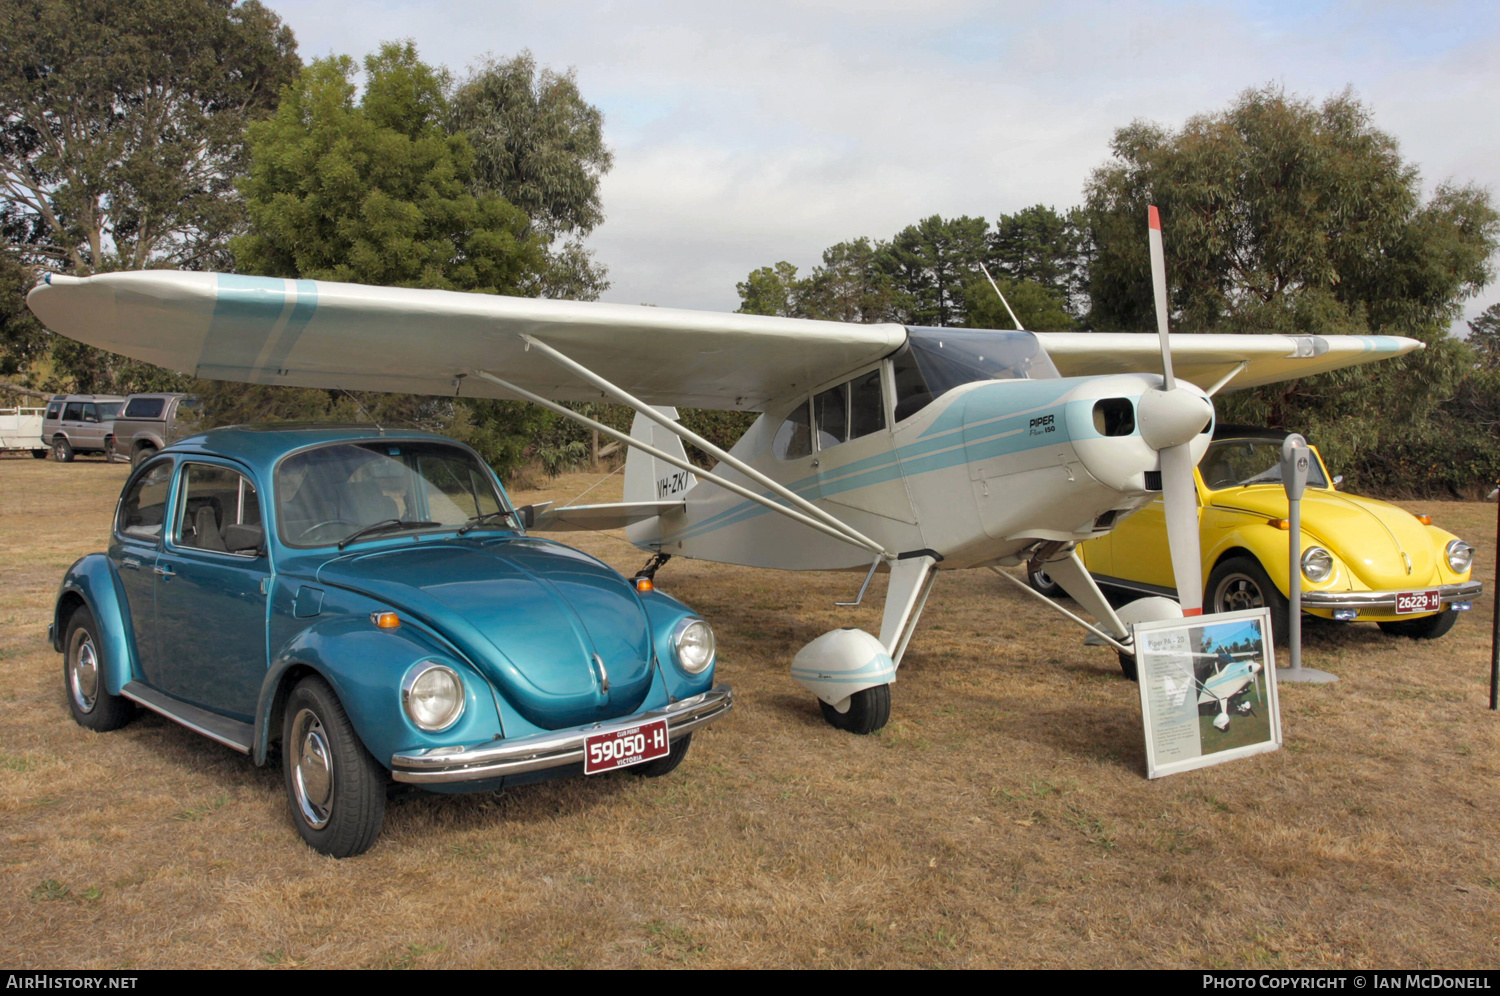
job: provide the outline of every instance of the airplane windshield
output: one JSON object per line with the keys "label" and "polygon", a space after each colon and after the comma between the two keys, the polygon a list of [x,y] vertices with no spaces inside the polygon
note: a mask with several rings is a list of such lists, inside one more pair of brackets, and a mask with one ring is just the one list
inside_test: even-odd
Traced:
{"label": "airplane windshield", "polygon": [[1049,379],[1061,376],[1033,334],[1022,331],[1001,331],[908,327],[908,342],[892,358],[896,382],[898,421],[914,414],[937,397],[956,387],[980,380]]}

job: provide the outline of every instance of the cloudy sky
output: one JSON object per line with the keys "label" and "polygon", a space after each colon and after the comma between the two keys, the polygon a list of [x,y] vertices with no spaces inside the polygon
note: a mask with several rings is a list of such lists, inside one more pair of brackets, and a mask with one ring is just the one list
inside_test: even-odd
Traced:
{"label": "cloudy sky", "polygon": [[[528,47],[544,66],[575,69],[583,96],[601,108],[616,164],[602,186],[607,219],[590,240],[614,282],[604,300],[723,310],[739,306],[734,285],[752,269],[784,259],[808,269],[832,243],[864,235],[882,239],[929,214],[994,217],[1039,202],[1063,209],[1079,202],[1089,171],[1106,160],[1112,131],[1138,117],[1177,128],[1192,114],[1222,109],[1243,89],[1271,83],[1316,100],[1351,85],[1422,173],[1427,190],[1446,179],[1481,183],[1500,195],[1500,4],[1489,2],[969,2],[965,0],[760,0],[754,3],[417,0],[265,0],[295,30],[304,59],[338,52],[361,57],[386,40],[412,39],[425,59],[460,72],[486,52],[503,58]],[[1465,309],[1471,317],[1500,298],[1494,285]]]}

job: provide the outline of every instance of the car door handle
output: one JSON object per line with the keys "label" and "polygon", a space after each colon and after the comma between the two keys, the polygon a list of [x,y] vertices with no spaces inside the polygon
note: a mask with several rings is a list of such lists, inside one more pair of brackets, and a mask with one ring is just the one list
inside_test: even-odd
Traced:
{"label": "car door handle", "polygon": [[153,567],[153,570],[156,574],[166,578],[176,577],[175,572],[168,566],[157,565]]}

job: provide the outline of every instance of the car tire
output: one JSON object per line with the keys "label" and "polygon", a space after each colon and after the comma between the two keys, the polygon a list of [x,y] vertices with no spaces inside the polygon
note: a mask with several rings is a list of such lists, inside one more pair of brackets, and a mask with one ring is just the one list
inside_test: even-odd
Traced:
{"label": "car tire", "polygon": [[85,606],[79,606],[72,612],[65,629],[63,670],[65,690],[73,717],[80,726],[96,732],[108,732],[126,725],[135,715],[134,703],[124,697],[110,694],[105,685],[105,662],[97,624],[91,611]]}
{"label": "car tire", "polygon": [[309,676],[301,680],[289,695],[283,716],[282,754],[284,779],[293,821],[303,839],[316,851],[337,858],[356,856],[371,848],[382,828],[386,796],[387,773],[366,750],[332,688],[321,677]]}
{"label": "car tire", "polygon": [[30,451],[34,459],[41,460],[45,459],[50,451],[45,448],[35,448]]}
{"label": "car tire", "polygon": [[131,457],[131,463],[132,467],[136,467],[153,457],[157,451],[155,447],[148,445],[144,445],[135,449]]}
{"label": "car tire", "polygon": [[1289,603],[1272,582],[1257,560],[1252,557],[1238,556],[1221,561],[1211,572],[1205,591],[1204,603],[1208,611],[1217,613],[1264,607],[1270,608],[1272,631],[1276,645],[1286,645],[1289,640]]}
{"label": "car tire", "polygon": [[1408,620],[1380,621],[1377,624],[1382,631],[1388,634],[1416,639],[1436,639],[1448,633],[1456,623],[1459,613],[1450,609],[1432,615]]}
{"label": "car tire", "polygon": [[675,770],[687,755],[693,735],[689,733],[671,744],[669,752],[666,756],[631,766],[625,770],[639,776],[652,778],[664,776]]}
{"label": "car tire", "polygon": [[1041,594],[1050,598],[1056,598],[1067,597],[1067,593],[1053,578],[1045,569],[1045,564],[1038,568],[1033,568],[1028,563],[1027,580],[1031,588]]}
{"label": "car tire", "polygon": [[106,463],[115,463],[117,459],[117,454],[115,444],[114,436],[107,436],[104,441],[104,455]]}
{"label": "car tire", "polygon": [[75,458],[75,451],[69,442],[64,437],[58,437],[53,441],[52,451],[56,462],[72,462]]}
{"label": "car tire", "polygon": [[840,713],[827,703],[819,700],[824,719],[835,728],[860,735],[870,734],[884,727],[888,723],[890,712],[890,693],[888,683],[861,690],[852,694],[847,712]]}

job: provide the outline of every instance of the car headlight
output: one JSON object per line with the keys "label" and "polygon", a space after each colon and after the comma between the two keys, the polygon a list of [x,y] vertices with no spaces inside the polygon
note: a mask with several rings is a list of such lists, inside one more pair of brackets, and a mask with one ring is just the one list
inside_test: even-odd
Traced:
{"label": "car headlight", "polygon": [[672,642],[677,661],[684,670],[692,674],[699,674],[706,670],[714,661],[716,645],[714,634],[708,624],[700,619],[685,619],[677,624],[672,636]]}
{"label": "car headlight", "polygon": [[1307,549],[1301,557],[1301,569],[1304,576],[1310,581],[1315,583],[1324,581],[1330,576],[1333,570],[1333,558],[1327,550],[1317,546],[1313,546]]}
{"label": "car headlight", "polygon": [[1456,539],[1449,542],[1446,548],[1446,554],[1449,567],[1455,574],[1463,574],[1470,570],[1473,558],[1473,547],[1461,539]]}
{"label": "car headlight", "polygon": [[461,716],[465,707],[465,699],[462,681],[453,669],[437,663],[428,661],[420,663],[409,671],[402,685],[402,704],[409,717],[420,729],[430,732],[438,732],[452,726]]}

